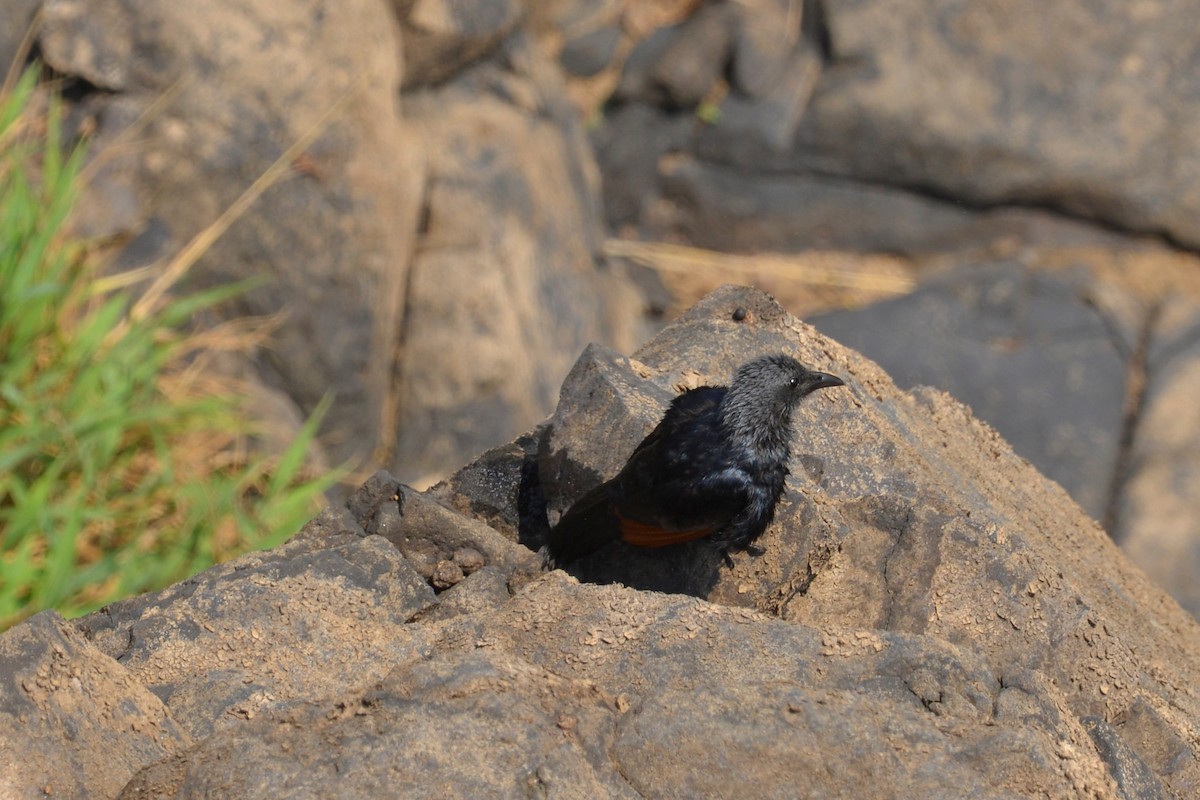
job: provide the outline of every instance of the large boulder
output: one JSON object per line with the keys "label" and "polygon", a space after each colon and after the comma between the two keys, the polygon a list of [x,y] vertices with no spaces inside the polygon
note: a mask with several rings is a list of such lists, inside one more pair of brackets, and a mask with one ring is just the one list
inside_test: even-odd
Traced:
{"label": "large boulder", "polygon": [[356,0],[329,8],[311,0],[214,5],[68,0],[10,3],[14,25],[0,25],[0,63],[11,63],[27,21],[36,20],[33,51],[63,80],[71,129],[90,135],[93,171],[74,220],[79,233],[117,244],[116,269],[167,261],[226,210],[295,142],[316,135],[291,161],[292,174],[263,193],[206,251],[184,279],[184,289],[252,278],[253,288],[221,309],[221,314],[276,318],[271,344],[224,369],[251,386],[252,410],[266,422],[292,428],[328,394],[334,395],[321,438],[332,464],[348,459],[392,466],[406,481],[444,475],[484,448],[504,442],[544,417],[553,406],[554,390],[587,340],[600,340],[628,348],[644,337],[645,303],[619,266],[604,265],[597,171],[554,64],[545,59],[522,30],[520,5],[508,0],[472,2]]}
{"label": "large boulder", "polygon": [[[381,472],[339,510],[329,509],[287,546],[219,567],[162,592],[124,602],[75,622],[78,644],[128,677],[91,700],[110,705],[123,693],[153,692],[180,744],[149,749],[157,730],[135,730],[125,749],[143,755],[109,765],[129,778],[121,797],[206,794],[247,798],[331,794],[622,796],[1040,796],[1094,798],[1193,797],[1200,791],[1200,761],[1193,733],[1200,718],[1200,625],[1132,565],[1078,506],[954,399],[933,390],[900,391],[880,368],[790,316],[763,294],[730,286],[709,297],[630,358],[591,347],[571,372],[549,424],[483,456],[428,494],[415,493]],[[615,471],[678,387],[719,381],[752,355],[781,350],[846,379],[848,387],[816,396],[798,412],[793,474],[761,555],[734,554],[731,568],[703,541],[646,553],[615,544],[568,569],[543,575],[535,547],[552,519],[580,492]],[[95,710],[58,703],[1,718],[0,741],[15,742],[32,719],[49,754],[94,763],[109,744],[71,739]],[[43,773],[22,762],[5,773],[18,792],[38,786]],[[43,615],[0,637],[0,653],[30,639]],[[2,689],[9,697],[30,697],[35,685],[14,676]],[[51,700],[70,688],[48,684]]]}
{"label": "large boulder", "polygon": [[[256,379],[283,392],[305,414],[333,388],[338,400],[327,422],[334,459],[364,451],[364,442],[377,442],[388,410],[393,361],[391,343],[401,322],[408,261],[415,241],[424,169],[420,138],[403,122],[396,99],[401,77],[397,24],[383,0],[357,0],[328,9],[314,2],[253,2],[218,8],[204,4],[71,1],[44,3],[37,41],[43,60],[78,89],[70,94],[72,120],[90,133],[96,173],[80,202],[76,223],[81,233],[125,243],[116,266],[134,267],[172,258],[186,243],[214,221],[289,147],[315,129],[321,132],[293,161],[293,175],[265,191],[206,252],[185,278],[187,288],[252,278],[261,282],[226,308],[227,313],[282,316],[271,347],[256,355]],[[122,146],[132,136],[139,146]]]}
{"label": "large boulder", "polygon": [[[628,20],[636,3],[623,3],[626,46],[615,49],[606,68],[618,73],[597,132],[611,225],[631,224],[654,238],[681,236],[696,244],[725,250],[796,249],[815,246],[910,251],[977,246],[983,240],[1010,237],[1063,240],[1106,236],[1097,228],[1063,225],[1054,218],[1082,219],[1136,234],[1165,234],[1192,247],[1200,243],[1192,221],[1200,208],[1200,150],[1187,135],[1198,115],[1196,75],[1175,67],[1192,50],[1191,34],[1177,23],[1188,11],[1180,0],[1158,0],[1137,6],[1113,0],[1059,4],[1052,15],[1038,14],[1033,3],[978,5],[942,0],[866,3],[843,0],[821,2],[726,1],[691,5],[691,16],[667,15],[661,25],[639,30]],[[574,24],[569,41],[614,24],[600,15]],[[627,141],[644,143],[635,160],[657,165],[653,171],[630,169]]]}
{"label": "large boulder", "polygon": [[406,96],[405,113],[425,143],[429,167],[418,247],[411,264],[396,390],[398,418],[395,425],[396,474],[411,483],[432,475],[439,477],[485,447],[501,443],[540,420],[553,406],[556,390],[578,352],[591,340],[622,341],[631,347],[640,330],[645,302],[623,275],[602,264],[603,237],[597,172],[580,127],[565,99],[558,74],[526,37],[512,36],[495,56],[450,83],[413,91]]}
{"label": "large boulder", "polygon": [[1200,426],[1191,401],[1197,391],[1197,332],[1200,328],[1200,282],[1194,261],[1150,251],[1113,260],[1102,252],[1083,250],[1047,258],[969,263],[926,280],[912,294],[865,308],[838,311],[809,318],[821,331],[873,358],[902,386],[933,385],[954,395],[1006,437],[1015,450],[1064,487],[1145,570],[1189,610],[1200,616],[1200,525],[1195,520],[1195,442],[1200,439]]}

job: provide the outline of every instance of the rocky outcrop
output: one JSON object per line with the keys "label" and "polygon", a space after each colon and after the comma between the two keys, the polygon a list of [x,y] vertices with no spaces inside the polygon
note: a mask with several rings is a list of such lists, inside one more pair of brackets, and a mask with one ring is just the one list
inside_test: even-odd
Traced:
{"label": "rocky outcrop", "polygon": [[[36,41],[42,58],[73,87],[69,110],[79,128],[89,131],[96,172],[75,221],[81,233],[125,243],[117,267],[142,266],[173,257],[196,234],[217,219],[286,149],[316,128],[322,133],[294,160],[292,177],[269,189],[218,239],[190,272],[185,287],[252,278],[260,283],[226,309],[227,313],[257,315],[286,314],[270,348],[257,356],[258,380],[283,392],[305,414],[332,388],[339,398],[327,426],[341,434],[331,453],[337,461],[378,437],[389,403],[393,362],[391,342],[401,324],[408,260],[414,246],[424,172],[419,139],[400,116],[396,95],[400,80],[397,27],[384,2],[359,0],[327,10],[308,2],[238,4],[215,13],[209,6],[73,0],[44,4]],[[127,138],[137,139],[138,147],[120,146]]]}
{"label": "rocky outcrop", "polygon": [[[341,510],[329,509],[284,547],[218,567],[160,593],[124,601],[68,626],[43,613],[4,634],[6,710],[23,701],[27,710],[3,718],[0,741],[13,742],[31,719],[46,732],[25,759],[6,758],[8,784],[24,792],[43,778],[30,755],[96,767],[109,748],[69,739],[94,709],[56,716],[77,691],[68,680],[39,689],[28,679],[57,657],[60,673],[94,685],[93,672],[115,675],[90,702],[108,708],[124,695],[154,697],[158,724],[130,735],[134,756],[108,766],[129,776],[122,798],[207,792],[219,796],[341,795],[762,796],[1192,797],[1199,791],[1200,625],[1136,569],[1073,502],[960,404],[936,390],[900,391],[876,365],[791,317],[764,295],[730,286],[706,299],[630,358],[591,347],[574,367],[548,424],[481,458],[426,495],[379,474]],[[729,568],[703,541],[649,553],[616,544],[563,571],[544,574],[534,548],[569,500],[618,466],[678,387],[722,380],[747,357],[778,350],[847,379],[846,390],[820,394],[798,410],[793,474],[760,558],[741,552]],[[47,625],[73,644],[57,655],[18,646]]]}
{"label": "rocky outcrop", "polygon": [[[561,52],[569,65],[574,41],[615,27],[624,37],[602,69],[617,73],[597,138],[611,225],[632,225],[651,238],[676,237],[724,251],[793,250],[820,247],[911,252],[952,249],[1015,235],[1033,241],[1072,241],[1105,235],[1098,229],[1062,224],[1066,219],[1088,220],[1128,232],[1165,235],[1192,248],[1200,244],[1191,222],[1200,201],[1192,176],[1200,153],[1181,132],[1191,129],[1196,110],[1194,75],[1173,65],[1192,45],[1176,24],[1185,7],[1169,0],[1134,7],[1122,2],[1070,3],[1045,19],[1019,3],[980,7],[939,0],[873,3],[760,0],[677,5],[656,26],[639,28],[632,18],[639,3],[615,3],[574,22]],[[651,171],[630,169],[626,143],[640,142],[639,163],[655,165]]]}
{"label": "rocky outcrop", "polygon": [[620,265],[605,266],[595,165],[558,75],[521,28],[518,3],[358,0],[331,8],[306,0],[221,6],[71,0],[14,3],[0,33],[0,63],[10,64],[31,21],[35,54],[62,79],[72,131],[89,135],[94,167],[75,220],[78,233],[117,244],[116,268],[138,267],[169,259],[219,216],[287,149],[308,135],[320,134],[292,160],[292,174],[266,191],[205,253],[189,273],[183,289],[251,278],[254,288],[221,310],[231,316],[278,316],[271,344],[230,370],[257,387],[251,407],[263,420],[303,419],[327,393],[335,397],[322,434],[329,464],[351,459],[387,465],[411,482],[445,474],[479,452],[537,423],[553,407],[554,391],[584,343],[598,339],[629,349],[645,337],[646,306]]}
{"label": "rocky outcrop", "polygon": [[1102,252],[1060,253],[1057,266],[1032,257],[971,263],[926,280],[913,294],[866,308],[829,313],[810,318],[819,329],[877,361],[902,386],[934,385],[951,393],[999,430],[1017,451],[1062,485],[1103,526],[1131,557],[1193,614],[1200,615],[1200,601],[1195,576],[1200,573],[1200,528],[1190,510],[1196,501],[1194,443],[1200,431],[1190,398],[1195,395],[1200,299],[1195,264],[1149,252],[1119,259],[1115,269]]}
{"label": "rocky outcrop", "polygon": [[597,175],[585,140],[555,71],[526,37],[512,37],[495,59],[479,64],[450,84],[410,92],[405,99],[405,113],[424,142],[430,173],[426,183],[419,246],[412,262],[396,391],[398,413],[395,428],[398,477],[412,481],[427,475],[440,476],[484,448],[502,442],[541,419],[553,406],[556,389],[577,354],[589,340],[623,341],[632,346],[641,329],[645,302],[623,274],[600,263],[603,235]]}

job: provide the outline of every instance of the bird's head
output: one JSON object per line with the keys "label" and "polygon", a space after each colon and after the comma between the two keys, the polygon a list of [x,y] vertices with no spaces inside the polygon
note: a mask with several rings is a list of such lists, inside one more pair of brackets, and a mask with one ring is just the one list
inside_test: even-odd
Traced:
{"label": "bird's head", "polygon": [[785,355],[780,354],[761,357],[748,362],[738,369],[722,405],[724,420],[734,433],[772,445],[779,436],[790,440],[790,423],[793,410],[802,398],[819,389],[845,385],[841,379],[833,375],[808,369],[795,359]]}

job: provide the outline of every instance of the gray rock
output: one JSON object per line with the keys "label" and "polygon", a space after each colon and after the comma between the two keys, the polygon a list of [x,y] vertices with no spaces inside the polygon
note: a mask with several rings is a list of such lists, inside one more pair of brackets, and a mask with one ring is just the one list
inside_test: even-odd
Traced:
{"label": "gray rock", "polygon": [[678,108],[690,108],[699,104],[709,93],[724,72],[733,41],[734,13],[730,5],[722,3],[705,5],[677,29],[649,70],[649,80],[664,94],[669,105]]}
{"label": "gray rock", "polygon": [[1085,271],[1047,273],[1010,262],[968,265],[926,281],[911,295],[864,308],[816,316],[810,320],[823,332],[864,353],[884,367],[900,386],[931,385],[952,394],[1000,432],[1015,450],[1064,487],[1095,519],[1103,519],[1116,460],[1125,389],[1126,357],[1110,337],[1109,327],[1090,301],[1092,282]]}
{"label": "gray rock", "polygon": [[[1165,235],[1188,246],[1200,243],[1191,221],[1200,206],[1200,191],[1194,178],[1200,150],[1177,142],[1197,117],[1195,79],[1173,67],[1173,53],[1187,52],[1191,41],[1175,22],[1187,12],[1179,0],[1164,0],[1134,9],[1124,2],[1071,3],[1051,20],[1039,20],[1018,5],[984,9],[941,0],[916,3],[794,2],[705,3],[690,19],[637,42],[607,114],[615,116],[626,103],[644,103],[666,111],[696,102],[727,65],[731,88],[713,125],[696,125],[690,140],[675,147],[682,158],[738,167],[737,196],[724,200],[716,180],[692,189],[713,198],[697,210],[685,203],[663,212],[672,194],[643,191],[655,184],[627,167],[619,152],[600,156],[607,197],[640,196],[635,224],[647,237],[683,236],[691,243],[755,252],[783,237],[745,205],[787,222],[789,248],[840,246],[907,250],[915,239],[927,248],[977,246],[979,233],[993,240],[1007,233],[992,229],[997,216],[1009,235],[1044,234],[1010,223],[1014,208],[1086,223],[1101,240],[1114,229],[1140,236]],[[677,40],[712,23],[732,44],[712,33],[712,43],[672,55]],[[878,209],[882,191],[907,229],[903,238],[879,236],[890,219]],[[636,141],[656,142],[669,122],[661,115],[628,132]],[[972,236],[944,240],[947,216],[978,219]],[[760,182],[794,183],[795,209],[778,194],[756,189]],[[627,202],[609,213],[614,224],[630,222]],[[937,208],[924,232],[919,216],[930,207]],[[798,32],[789,22],[802,5],[804,18]],[[821,189],[841,185],[832,200]],[[861,219],[868,231],[855,237]]]}
{"label": "gray rock", "polygon": [[587,77],[595,75],[609,66],[615,55],[622,36],[619,26],[613,23],[586,32],[565,42],[558,59],[566,72],[574,76]]}
{"label": "gray rock", "polygon": [[[835,0],[823,4],[831,61],[802,124],[790,161],[791,166],[897,186],[917,187],[979,206],[1022,204],[1048,206],[1138,232],[1165,231],[1181,242],[1200,244],[1193,221],[1200,207],[1200,187],[1194,179],[1200,148],[1178,144],[1178,133],[1195,125],[1196,75],[1172,68],[1177,53],[1191,50],[1191,32],[1178,23],[1189,7],[1178,0],[1162,0],[1138,9],[1119,1],[1065,3],[1050,17],[1031,16],[1023,6],[965,6],[950,0],[867,3]],[[1192,98],[1183,102],[1166,102],[1165,98]]]}

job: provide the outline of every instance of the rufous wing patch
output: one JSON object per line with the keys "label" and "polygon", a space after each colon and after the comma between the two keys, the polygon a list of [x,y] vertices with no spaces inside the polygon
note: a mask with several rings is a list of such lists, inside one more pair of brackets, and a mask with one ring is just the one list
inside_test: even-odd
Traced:
{"label": "rufous wing patch", "polygon": [[712,527],[706,527],[679,531],[667,530],[654,525],[640,522],[623,517],[618,514],[619,527],[622,541],[634,546],[645,547],[662,547],[693,540],[709,535],[712,531]]}

